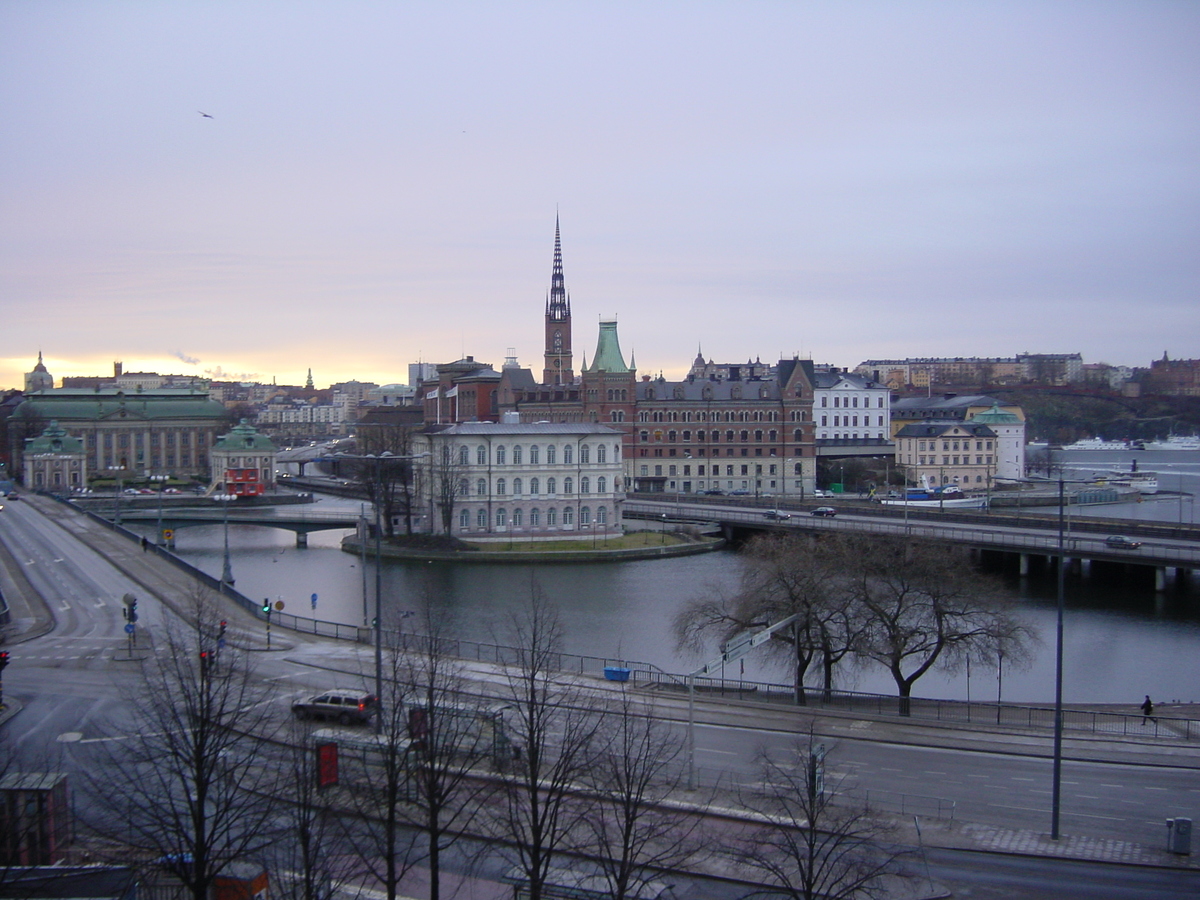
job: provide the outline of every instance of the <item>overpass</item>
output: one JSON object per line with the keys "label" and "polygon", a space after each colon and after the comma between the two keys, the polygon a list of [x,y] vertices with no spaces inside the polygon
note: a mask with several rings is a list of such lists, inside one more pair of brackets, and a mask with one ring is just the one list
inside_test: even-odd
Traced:
{"label": "overpass", "polygon": [[[624,506],[624,516],[667,522],[716,523],[730,540],[750,532],[813,534],[865,534],[894,535],[953,543],[974,549],[1012,553],[1018,555],[1021,574],[1027,574],[1032,557],[1054,558],[1059,554],[1058,522],[1055,516],[1006,515],[994,513],[944,512],[897,508],[864,503],[851,507],[839,506],[837,517],[813,517],[809,508],[779,509],[782,518],[775,518],[775,507],[751,506],[706,498],[702,501],[653,500],[631,496]],[[1170,576],[1200,568],[1200,528],[1121,520],[1079,520],[1073,515],[1062,547],[1065,558],[1085,568],[1093,561],[1144,566],[1154,568],[1157,590],[1164,590]],[[1113,548],[1105,540],[1116,532],[1135,537],[1142,543],[1135,549]]]}
{"label": "overpass", "polygon": [[167,540],[168,547],[174,549],[174,533],[182,528],[204,525],[220,525],[226,522],[226,513],[230,524],[251,525],[289,530],[295,533],[297,547],[307,546],[307,535],[312,532],[326,530],[345,530],[357,528],[361,520],[359,516],[345,513],[297,511],[291,506],[279,508],[269,507],[253,507],[242,509],[230,509],[202,507],[183,507],[159,511],[147,508],[121,511],[121,519],[125,522],[157,523],[161,520],[163,530],[173,533]]}

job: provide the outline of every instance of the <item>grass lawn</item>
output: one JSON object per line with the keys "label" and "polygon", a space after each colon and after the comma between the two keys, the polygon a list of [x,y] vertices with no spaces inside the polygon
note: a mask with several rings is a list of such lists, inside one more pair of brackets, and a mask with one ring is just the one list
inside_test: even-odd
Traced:
{"label": "grass lawn", "polygon": [[668,533],[664,535],[658,532],[633,532],[619,537],[593,541],[589,537],[575,540],[539,541],[533,542],[516,538],[511,542],[471,543],[479,550],[493,553],[502,552],[541,552],[632,549],[685,543],[678,536]]}

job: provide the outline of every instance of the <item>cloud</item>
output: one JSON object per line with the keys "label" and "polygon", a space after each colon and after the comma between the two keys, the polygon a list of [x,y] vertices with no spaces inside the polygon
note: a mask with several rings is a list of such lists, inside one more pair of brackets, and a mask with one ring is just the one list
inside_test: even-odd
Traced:
{"label": "cloud", "polygon": [[213,379],[222,381],[245,382],[253,381],[258,377],[258,373],[249,372],[247,373],[234,373],[226,371],[220,366],[210,369],[205,369],[204,374]]}
{"label": "cloud", "polygon": [[185,354],[179,350],[170,351],[170,355],[190,365],[197,365],[201,362],[198,358],[192,357]]}

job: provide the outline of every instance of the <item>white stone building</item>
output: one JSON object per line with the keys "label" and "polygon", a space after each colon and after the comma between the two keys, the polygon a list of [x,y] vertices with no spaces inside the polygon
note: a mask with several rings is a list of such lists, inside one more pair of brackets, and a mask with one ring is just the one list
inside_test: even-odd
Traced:
{"label": "white stone building", "polygon": [[815,374],[813,388],[813,417],[815,424],[815,437],[818,442],[835,442],[847,444],[885,443],[889,440],[891,431],[890,420],[891,402],[889,389],[883,384],[863,375],[836,371]]}
{"label": "white stone building", "polygon": [[622,432],[606,426],[583,423],[503,423],[473,422],[432,427],[414,437],[422,502],[435,533],[448,533],[468,541],[523,541],[604,538],[620,535],[625,488],[622,469]]}

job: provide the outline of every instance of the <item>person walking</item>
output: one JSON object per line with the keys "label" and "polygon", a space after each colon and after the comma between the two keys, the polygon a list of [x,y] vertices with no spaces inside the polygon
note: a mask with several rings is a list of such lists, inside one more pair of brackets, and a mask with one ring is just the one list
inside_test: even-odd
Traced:
{"label": "person walking", "polygon": [[1156,724],[1157,720],[1153,715],[1154,709],[1154,705],[1149,695],[1146,695],[1144,700],[1140,707],[1143,713],[1142,725],[1145,725],[1148,719]]}

